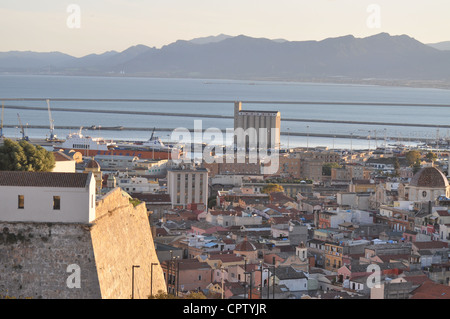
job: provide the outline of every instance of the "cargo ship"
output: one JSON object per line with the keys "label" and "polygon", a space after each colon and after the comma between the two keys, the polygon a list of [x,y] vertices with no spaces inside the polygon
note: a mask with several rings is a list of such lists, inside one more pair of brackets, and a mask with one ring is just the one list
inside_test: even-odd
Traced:
{"label": "cargo ship", "polygon": [[175,146],[166,145],[157,137],[152,133],[150,139],[144,142],[135,142],[118,144],[112,141],[105,140],[102,138],[95,138],[88,136],[84,136],[82,133],[82,128],[80,128],[79,132],[68,134],[65,141],[62,143],[54,146],[54,150],[72,150],[80,152],[84,156],[108,155],[131,156],[135,156],[141,159],[153,159],[157,160],[162,159],[180,159],[182,154],[182,149]]}

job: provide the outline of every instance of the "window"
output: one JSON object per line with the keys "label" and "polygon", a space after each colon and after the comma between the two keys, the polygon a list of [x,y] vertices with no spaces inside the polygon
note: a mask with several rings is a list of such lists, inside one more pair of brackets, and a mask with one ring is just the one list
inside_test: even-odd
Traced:
{"label": "window", "polygon": [[18,195],[18,208],[20,209],[24,209],[24,195]]}
{"label": "window", "polygon": [[61,204],[60,196],[53,196],[53,210],[60,210],[60,202]]}

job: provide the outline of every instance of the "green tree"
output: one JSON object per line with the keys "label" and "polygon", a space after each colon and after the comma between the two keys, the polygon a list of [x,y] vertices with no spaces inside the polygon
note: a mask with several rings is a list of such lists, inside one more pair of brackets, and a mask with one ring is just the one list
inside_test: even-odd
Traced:
{"label": "green tree", "polygon": [[426,158],[431,161],[433,162],[437,159],[437,155],[434,153],[430,151],[430,152],[426,154]]}
{"label": "green tree", "polygon": [[421,168],[421,166],[420,159],[416,159],[415,163],[413,165],[413,173],[416,174]]}
{"label": "green tree", "polygon": [[217,204],[217,200],[216,196],[210,196],[208,199],[208,208],[210,209],[214,208]]}
{"label": "green tree", "polygon": [[411,150],[406,153],[406,159],[408,166],[410,166],[414,165],[417,160],[421,158],[421,154],[419,151],[415,150]]}
{"label": "green tree", "polygon": [[55,165],[55,159],[53,153],[48,151],[41,146],[37,145],[35,146],[24,140],[17,142],[10,139],[4,139],[3,145],[0,146],[0,170],[7,171],[51,171]]}
{"label": "green tree", "polygon": [[394,164],[395,173],[394,176],[398,176],[400,175],[399,173],[400,165],[398,157],[395,157]]}
{"label": "green tree", "polygon": [[263,187],[262,192],[268,194],[276,192],[284,192],[284,188],[281,185],[273,183],[271,183]]}
{"label": "green tree", "polygon": [[337,163],[333,162],[329,163],[325,163],[322,167],[322,175],[327,176],[331,176],[332,168],[339,168],[342,166]]}
{"label": "green tree", "polygon": [[193,291],[181,297],[176,295],[167,293],[160,290],[156,295],[150,296],[149,295],[148,299],[207,299],[207,297],[201,292],[195,292]]}

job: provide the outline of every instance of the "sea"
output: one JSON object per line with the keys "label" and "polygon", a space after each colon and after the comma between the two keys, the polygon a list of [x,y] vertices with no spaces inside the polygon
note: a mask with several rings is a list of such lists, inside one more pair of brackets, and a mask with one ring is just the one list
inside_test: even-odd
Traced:
{"label": "sea", "polygon": [[[233,116],[235,101],[263,101],[264,103],[242,103],[243,110],[260,110],[281,111],[281,147],[325,147],[337,149],[373,149],[391,144],[412,145],[422,143],[422,139],[449,139],[450,99],[450,90],[440,89],[366,85],[206,79],[178,79],[131,77],[62,76],[48,75],[4,75],[0,76],[0,99],[43,98],[50,100],[51,116],[56,129],[54,133],[63,140],[69,133],[79,130],[85,135],[115,140],[146,140],[151,136],[153,128],[167,128],[166,131],[154,131],[164,143],[173,143],[172,129],[181,128],[192,129],[201,122],[202,129],[215,128],[223,130],[233,127],[233,119],[213,116]],[[49,136],[50,119],[46,101],[4,100],[3,132],[6,137],[18,138],[22,136],[20,122],[24,128],[26,135],[32,138],[45,138]],[[138,112],[155,112],[193,114],[205,114],[210,117],[196,117],[135,114]],[[57,108],[72,109],[105,110],[126,111],[122,114],[58,111]],[[128,99],[130,101],[61,101],[52,99]],[[143,130],[109,130],[100,128],[116,126],[127,128],[143,128]],[[364,124],[318,122],[318,120],[369,122]],[[41,107],[41,110],[16,109],[5,106]],[[196,135],[196,142],[209,142],[206,136]],[[414,126],[383,125],[379,123],[408,123]],[[230,101],[225,103],[207,102],[177,102],[181,100],[196,101]],[[224,136],[223,145],[232,142]],[[281,102],[304,102],[300,104],[286,104]],[[161,100],[143,102],[130,100]],[[380,105],[363,105],[366,103],[380,103]],[[303,121],[285,121],[290,118]],[[91,131],[92,125],[100,129]],[[61,126],[72,129],[57,129]]]}

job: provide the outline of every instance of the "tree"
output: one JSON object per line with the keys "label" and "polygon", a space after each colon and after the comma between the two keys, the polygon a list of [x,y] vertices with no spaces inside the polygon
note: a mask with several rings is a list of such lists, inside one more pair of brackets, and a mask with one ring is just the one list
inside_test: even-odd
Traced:
{"label": "tree", "polygon": [[325,163],[322,167],[322,175],[327,176],[331,176],[332,168],[338,168],[342,167],[337,163],[333,162],[329,163]]}
{"label": "tree", "polygon": [[426,154],[426,158],[432,162],[433,162],[437,159],[437,155],[434,153],[430,151],[430,152]]}
{"label": "tree", "polygon": [[55,165],[55,159],[53,153],[48,151],[39,145],[35,146],[24,140],[17,142],[10,139],[4,139],[4,143],[0,147],[0,170],[7,171],[31,171],[42,172],[51,171]]}
{"label": "tree", "polygon": [[399,176],[399,173],[400,165],[398,157],[395,157],[394,163],[395,175],[395,176]]}
{"label": "tree", "polygon": [[217,204],[217,200],[216,196],[210,196],[208,199],[208,208],[210,209],[214,208]]}
{"label": "tree", "polygon": [[411,150],[406,153],[406,159],[408,166],[410,166],[414,165],[417,160],[421,158],[421,154],[419,151],[415,150]]}
{"label": "tree", "polygon": [[207,298],[202,292],[198,292],[192,291],[187,294],[182,296],[178,296],[164,292],[160,289],[157,294],[152,296],[149,296],[148,299],[207,299]]}
{"label": "tree", "polygon": [[416,174],[421,168],[421,166],[420,159],[416,159],[415,163],[413,165],[413,174]]}
{"label": "tree", "polygon": [[284,192],[284,188],[281,185],[277,184],[271,183],[263,187],[262,192],[268,194],[276,192]]}

